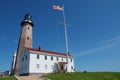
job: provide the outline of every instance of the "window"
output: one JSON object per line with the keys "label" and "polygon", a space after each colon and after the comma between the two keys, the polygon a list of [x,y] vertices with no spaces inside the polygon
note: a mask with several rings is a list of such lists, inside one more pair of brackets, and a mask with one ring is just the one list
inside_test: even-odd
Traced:
{"label": "window", "polygon": [[26,71],[27,69],[27,64],[25,67]]}
{"label": "window", "polygon": [[27,61],[27,57],[26,55],[26,59]]}
{"label": "window", "polygon": [[63,57],[62,60],[63,62]]}
{"label": "window", "polygon": [[30,29],[28,26],[28,31]]}
{"label": "window", "polygon": [[68,61],[67,57],[66,60],[67,61]]}
{"label": "window", "polygon": [[39,59],[39,54],[37,54],[37,59]]}
{"label": "window", "polygon": [[71,61],[72,63],[72,58]]}
{"label": "window", "polygon": [[22,57],[22,61],[24,61],[24,57]]}
{"label": "window", "polygon": [[29,40],[29,37],[27,37],[27,40]]}
{"label": "window", "polygon": [[51,56],[51,60],[53,60],[53,56]]}
{"label": "window", "polygon": [[47,56],[45,56],[45,60],[47,60]]}
{"label": "window", "polygon": [[73,70],[73,66],[71,66],[72,71]]}
{"label": "window", "polygon": [[37,69],[41,68],[40,67],[38,63],[37,65]]}
{"label": "window", "polygon": [[47,65],[45,65],[45,69],[47,69]]}
{"label": "window", "polygon": [[23,71],[23,65],[21,70]]}
{"label": "window", "polygon": [[54,68],[54,66],[52,64],[51,67],[52,71]]}
{"label": "window", "polygon": [[57,58],[56,56],[58,62],[59,59],[58,56]]}

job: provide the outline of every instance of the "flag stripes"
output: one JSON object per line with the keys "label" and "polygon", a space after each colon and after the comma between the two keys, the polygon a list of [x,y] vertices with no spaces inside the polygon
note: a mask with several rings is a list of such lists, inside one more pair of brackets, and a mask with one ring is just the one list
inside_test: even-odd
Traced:
{"label": "flag stripes", "polygon": [[53,9],[62,11],[63,9],[63,7],[57,5],[53,5]]}

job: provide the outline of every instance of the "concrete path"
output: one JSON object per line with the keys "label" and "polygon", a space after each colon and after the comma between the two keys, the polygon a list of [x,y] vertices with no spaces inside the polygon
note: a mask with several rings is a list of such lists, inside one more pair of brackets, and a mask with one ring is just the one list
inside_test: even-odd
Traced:
{"label": "concrete path", "polygon": [[43,80],[39,78],[34,76],[19,76],[19,79],[22,80]]}

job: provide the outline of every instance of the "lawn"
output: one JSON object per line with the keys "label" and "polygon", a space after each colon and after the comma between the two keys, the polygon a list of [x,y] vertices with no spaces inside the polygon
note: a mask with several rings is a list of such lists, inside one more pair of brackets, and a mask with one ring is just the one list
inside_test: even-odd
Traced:
{"label": "lawn", "polygon": [[5,77],[0,76],[0,80],[18,80],[13,76],[3,76]]}
{"label": "lawn", "polygon": [[57,74],[51,74],[45,75],[42,77],[50,78],[48,79],[55,80],[120,80],[120,72],[89,72],[85,73],[79,72],[75,72],[77,73],[71,73]]}

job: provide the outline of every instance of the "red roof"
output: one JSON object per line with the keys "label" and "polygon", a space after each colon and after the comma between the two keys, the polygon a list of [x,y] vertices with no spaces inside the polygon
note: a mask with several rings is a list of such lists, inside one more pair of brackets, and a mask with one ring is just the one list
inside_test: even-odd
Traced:
{"label": "red roof", "polygon": [[[39,50],[40,49],[30,48],[26,47],[26,49],[30,50],[28,51],[40,52],[49,54],[58,55],[65,56],[67,55],[62,53],[50,51],[41,49]],[[71,55],[68,56],[73,57]]]}

